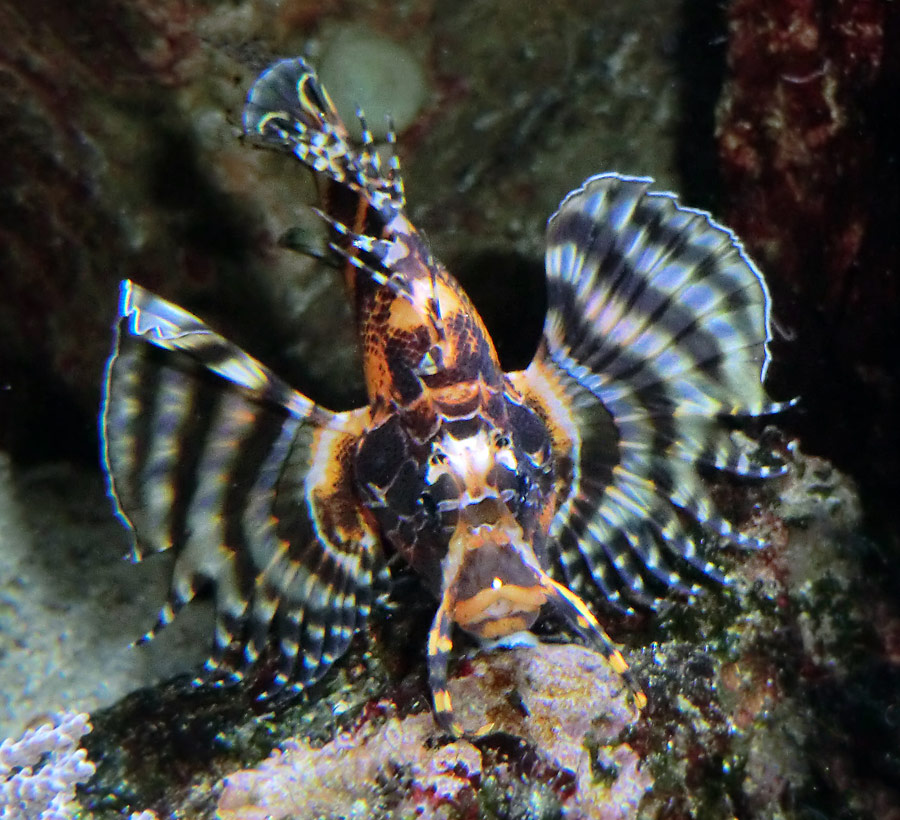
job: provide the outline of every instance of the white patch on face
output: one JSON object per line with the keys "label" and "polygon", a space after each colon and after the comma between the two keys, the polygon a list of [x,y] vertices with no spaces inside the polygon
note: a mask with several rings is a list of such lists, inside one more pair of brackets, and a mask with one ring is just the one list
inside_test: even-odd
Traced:
{"label": "white patch on face", "polygon": [[497,450],[495,459],[497,463],[505,467],[514,473],[517,469],[517,461],[514,453],[511,447],[505,447]]}
{"label": "white patch on face", "polygon": [[460,504],[462,505],[485,498],[487,489],[487,476],[494,463],[494,454],[490,439],[483,429],[474,435],[458,440],[446,434],[434,447],[426,475],[427,483],[434,483],[442,474],[449,474],[460,489]]}
{"label": "white patch on face", "polygon": [[426,474],[426,481],[430,484],[435,483],[441,475],[449,474],[460,491],[459,501],[461,506],[497,496],[496,489],[488,484],[489,472],[498,464],[515,472],[517,464],[511,445],[498,447],[493,434],[486,430],[480,430],[475,434],[463,439],[456,439],[449,435],[443,436],[440,441],[434,444]]}

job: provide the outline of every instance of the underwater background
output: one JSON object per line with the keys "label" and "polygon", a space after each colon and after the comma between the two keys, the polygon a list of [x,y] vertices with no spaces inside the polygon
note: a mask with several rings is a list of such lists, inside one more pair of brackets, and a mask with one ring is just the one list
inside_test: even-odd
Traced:
{"label": "underwater background", "polygon": [[[32,766],[34,798],[22,817],[40,817],[56,793],[58,816],[118,817],[151,810],[161,817],[329,817],[900,818],[900,431],[900,7],[888,0],[622,0],[556,2],[210,2],[90,1],[0,2],[0,672],[0,737],[21,738],[0,752],[0,795],[13,793]],[[479,656],[459,662],[451,689],[468,726],[495,720],[506,732],[484,741],[434,745],[422,648],[433,605],[411,578],[307,700],[275,710],[240,689],[194,689],[190,681],[209,651],[212,615],[208,602],[194,603],[149,647],[132,648],[166,598],[168,557],[129,564],[129,535],[113,515],[100,472],[97,415],[120,278],[132,279],[202,316],[298,388],[336,410],[361,405],[364,394],[350,308],[335,275],[316,260],[315,184],[288,158],[254,150],[241,139],[240,112],[250,83],[275,58],[303,54],[341,105],[363,104],[372,125],[394,114],[411,218],[479,306],[508,370],[524,366],[535,351],[544,314],[543,246],[546,220],[566,193],[600,170],[647,176],[734,229],[767,277],[777,329],[768,392],[801,403],[760,435],[791,457],[790,475],[763,485],[718,481],[715,497],[732,518],[771,545],[761,553],[722,552],[734,582],[654,615],[598,614],[645,684],[651,704],[636,722],[604,664],[572,643]],[[52,726],[38,737],[22,734],[46,721]]]}

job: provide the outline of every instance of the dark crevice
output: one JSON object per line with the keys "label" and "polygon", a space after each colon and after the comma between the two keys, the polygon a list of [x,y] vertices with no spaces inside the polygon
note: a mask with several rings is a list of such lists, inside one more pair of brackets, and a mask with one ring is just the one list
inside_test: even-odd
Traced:
{"label": "dark crevice", "polygon": [[676,42],[674,60],[679,82],[679,117],[677,125],[676,160],[681,179],[681,199],[692,206],[715,211],[721,191],[715,130],[716,109],[722,90],[726,68],[727,31],[724,4],[719,0],[685,0],[682,4],[682,27]]}
{"label": "dark crevice", "polygon": [[512,372],[527,367],[536,352],[546,312],[546,286],[543,261],[525,257],[512,251],[488,250],[475,254],[454,259],[451,267],[460,283],[481,315],[496,347],[503,369]]}

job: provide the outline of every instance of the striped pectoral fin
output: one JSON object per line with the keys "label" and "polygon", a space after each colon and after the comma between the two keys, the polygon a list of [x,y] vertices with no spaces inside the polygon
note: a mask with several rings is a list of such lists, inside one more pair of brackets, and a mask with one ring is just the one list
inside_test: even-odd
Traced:
{"label": "striped pectoral fin", "polygon": [[[245,670],[270,639],[278,644],[279,672],[286,678],[294,674],[298,655],[309,650],[312,655],[297,678],[314,679],[342,652],[384,578],[378,542],[355,502],[345,443],[357,435],[361,414],[334,414],[320,408],[189,313],[126,281],[122,290],[116,348],[107,367],[102,430],[109,490],[119,515],[135,533],[135,557],[172,548],[176,558],[169,599],[146,638],[168,623],[204,582],[215,585],[217,617],[214,650],[206,669],[212,675]],[[322,507],[345,510],[339,523],[319,512]],[[326,481],[319,467],[340,455]]]}
{"label": "striped pectoral fin", "polygon": [[769,364],[770,302],[764,279],[732,233],[702,212],[682,206],[673,195],[649,190],[651,180],[605,175],[589,179],[582,188],[569,195],[548,224],[546,264],[550,299],[545,333],[553,356],[577,373],[593,391],[634,391],[662,385],[667,399],[705,395],[710,407],[761,411],[770,403],[761,384]]}
{"label": "striped pectoral fin", "polygon": [[233,449],[251,433],[278,426],[285,417],[328,414],[294,391],[240,349],[211,330],[196,317],[126,280],[122,283],[114,352],[107,363],[101,430],[110,493],[122,517],[138,532],[136,555],[168,549],[184,538],[189,494],[196,495],[197,476],[220,476]]}
{"label": "striped pectoral fin", "polygon": [[565,586],[555,581],[545,573],[541,574],[541,583],[548,596],[548,602],[585,638],[604,655],[612,668],[625,682],[637,707],[641,709],[647,704],[647,697],[615,643],[610,638],[583,601]]}
{"label": "striped pectoral fin", "polygon": [[288,386],[250,356],[213,331],[193,315],[126,280],[122,283],[114,352],[107,363],[101,423],[101,435],[109,492],[120,515],[136,532],[135,558],[183,544],[192,526],[207,530],[221,513],[229,482],[247,483],[253,475],[244,469],[289,420],[303,418],[319,424],[331,416]]}
{"label": "striped pectoral fin", "polygon": [[261,562],[247,609],[248,628],[243,660],[237,671],[244,675],[269,644],[276,643],[277,673],[267,695],[290,682],[296,689],[318,680],[347,649],[354,633],[364,624],[376,598],[388,590],[388,574],[375,528],[355,495],[351,453],[369,413],[365,410],[335,415],[330,423],[321,427],[301,426],[272,452],[270,479],[263,472],[254,497],[245,514],[245,529],[258,533],[251,546],[253,554],[269,558]]}
{"label": "striped pectoral fin", "polygon": [[569,195],[549,222],[547,251],[548,313],[539,353],[526,371],[513,379],[552,430],[555,463],[568,465],[558,488],[558,507],[549,532],[560,578],[582,590],[589,580],[614,603],[623,597],[652,602],[659,586],[694,591],[681,575],[680,558],[716,578],[722,575],[697,553],[698,524],[736,542],[745,541],[715,511],[697,466],[708,466],[759,479],[783,471],[777,457],[756,463],[723,422],[784,409],[768,399],[763,383],[769,361],[770,303],[765,281],[734,236],[704,213],[681,206],[673,195],[649,191],[650,181],[606,175],[589,179],[582,188]]}
{"label": "striped pectoral fin", "polygon": [[436,613],[428,636],[427,655],[428,677],[433,699],[435,718],[440,727],[453,737],[461,737],[466,734],[454,716],[452,703],[447,684],[447,677],[449,656],[452,646],[451,636],[453,623],[451,615],[452,602],[445,592]]}
{"label": "striped pectoral fin", "polygon": [[240,511],[240,530],[244,536],[244,553],[250,564],[243,595],[235,598],[237,618],[231,618],[222,610],[216,648],[208,668],[217,677],[245,678],[264,655],[275,659],[275,675],[265,688],[263,696],[271,696],[288,685],[297,690],[320,679],[348,647],[355,632],[364,624],[377,597],[387,591],[389,581],[376,530],[356,498],[350,455],[368,411],[336,414],[321,426],[301,420],[286,426],[258,465],[257,478]]}
{"label": "striped pectoral fin", "polygon": [[769,364],[770,300],[764,279],[733,234],[705,213],[682,206],[672,194],[649,191],[651,180],[605,175],[589,179],[582,188],[569,195],[548,224],[546,260],[550,307],[544,333],[552,360],[604,401],[620,396],[673,404],[692,402],[708,414],[765,412],[771,403],[762,385]]}
{"label": "striped pectoral fin", "polygon": [[551,558],[550,571],[558,580],[583,594],[599,593],[616,608],[627,612],[631,601],[653,606],[657,598],[643,580],[645,574],[656,578],[664,586],[688,589],[668,562],[647,520],[655,513],[671,515],[668,501],[663,505],[652,487],[639,486],[644,495],[636,503],[629,488],[624,486],[630,477],[617,466],[623,457],[619,432],[612,416],[594,395],[539,358],[525,371],[510,376],[530,407],[542,418],[550,434],[552,458],[557,467],[557,506],[549,527],[548,551]]}

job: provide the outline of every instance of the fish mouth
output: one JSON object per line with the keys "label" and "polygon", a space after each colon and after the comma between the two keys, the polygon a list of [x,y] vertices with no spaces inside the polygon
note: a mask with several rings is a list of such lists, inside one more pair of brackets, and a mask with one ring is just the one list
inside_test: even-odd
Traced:
{"label": "fish mouth", "polygon": [[542,565],[521,526],[500,498],[488,497],[462,506],[455,531],[450,540],[444,578],[444,590],[440,607],[447,617],[468,632],[485,641],[493,641],[529,629],[537,619],[546,603],[552,606],[573,628],[610,659],[619,672],[627,667],[619,652],[582,599],[564,585],[553,579]]}
{"label": "fish mouth", "polygon": [[526,630],[534,623],[548,599],[548,592],[542,580],[542,571],[534,553],[523,537],[522,528],[499,499],[486,499],[462,508],[459,523],[450,544],[449,554],[455,558],[452,577],[446,588],[449,598],[451,618],[462,628],[483,640],[492,640]]}
{"label": "fish mouth", "polygon": [[648,702],[615,644],[611,641],[581,598],[547,574],[524,535],[520,526],[501,502],[489,499],[492,505],[482,501],[469,506],[477,509],[463,509],[449,548],[445,565],[444,590],[428,638],[428,675],[433,695],[436,719],[452,734],[461,735],[463,730],[453,717],[453,708],[447,685],[448,658],[452,647],[451,633],[453,622],[486,643],[500,643],[532,627],[544,605],[549,603],[595,648],[602,653],[615,671],[623,677],[637,705],[641,707]]}
{"label": "fish mouth", "polygon": [[499,498],[491,497],[460,507],[460,517],[449,547],[442,606],[448,617],[464,630],[484,641],[494,641],[530,629],[539,616],[543,607],[549,604],[579,633],[606,655],[618,661],[621,657],[589,608],[579,596],[552,578],[541,564],[522,528],[509,509]]}
{"label": "fish mouth", "polygon": [[528,630],[536,620],[548,598],[546,591],[538,583],[527,586],[502,582],[498,576],[489,587],[464,600],[457,600],[452,609],[452,618],[461,628],[483,640],[494,640]]}

